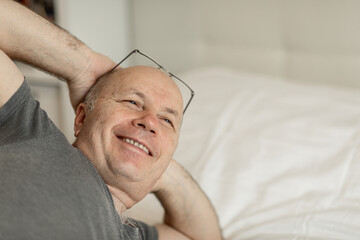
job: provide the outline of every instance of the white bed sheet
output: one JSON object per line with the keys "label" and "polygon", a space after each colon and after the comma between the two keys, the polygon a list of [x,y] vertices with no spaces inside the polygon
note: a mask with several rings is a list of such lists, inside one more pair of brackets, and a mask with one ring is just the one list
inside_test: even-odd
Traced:
{"label": "white bed sheet", "polygon": [[[206,68],[184,74],[183,78],[197,93],[185,116],[178,148],[174,156],[194,177],[212,201],[218,214],[224,237],[228,239],[360,239],[360,90],[336,87],[315,86],[286,81],[274,77],[247,73],[225,68]],[[149,196],[129,211],[130,215],[150,223],[160,222],[163,212],[160,205],[153,196]]]}

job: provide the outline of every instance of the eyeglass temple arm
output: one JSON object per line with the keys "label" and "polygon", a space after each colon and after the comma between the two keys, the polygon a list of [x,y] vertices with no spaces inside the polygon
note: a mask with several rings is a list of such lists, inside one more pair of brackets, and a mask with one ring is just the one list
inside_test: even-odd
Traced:
{"label": "eyeglass temple arm", "polygon": [[191,96],[188,102],[183,111],[183,115],[184,114],[189,105],[192,100],[194,96],[194,92],[187,83],[180,79],[170,72],[168,72],[165,68],[152,58],[149,56],[143,53],[139,50],[138,51],[137,49],[132,52],[136,52],[151,60],[152,61],[168,74],[173,77],[175,78],[182,83],[190,90],[191,94]]}
{"label": "eyeglass temple arm", "polygon": [[141,52],[137,49],[134,50],[127,55],[126,57],[113,67],[110,71],[111,72],[114,70],[127,59],[134,53],[136,52],[140,53]]}

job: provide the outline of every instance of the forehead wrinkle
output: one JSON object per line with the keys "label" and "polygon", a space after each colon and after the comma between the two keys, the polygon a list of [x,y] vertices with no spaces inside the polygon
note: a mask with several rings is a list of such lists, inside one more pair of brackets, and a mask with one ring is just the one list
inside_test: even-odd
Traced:
{"label": "forehead wrinkle", "polygon": [[147,97],[144,93],[134,88],[129,88],[131,89],[123,89],[119,91],[115,90],[113,91],[113,95],[116,96],[122,96],[132,94],[134,94],[138,96],[143,99],[146,99]]}

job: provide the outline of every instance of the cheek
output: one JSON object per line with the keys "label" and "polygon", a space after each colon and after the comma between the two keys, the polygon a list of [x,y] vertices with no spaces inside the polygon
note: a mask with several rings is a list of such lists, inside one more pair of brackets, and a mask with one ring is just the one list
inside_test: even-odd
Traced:
{"label": "cheek", "polygon": [[102,111],[95,111],[95,108],[91,113],[86,120],[84,125],[85,135],[87,135],[89,141],[93,141],[94,142],[98,145],[100,140],[102,144],[106,135],[107,137],[109,134],[111,124],[114,120],[112,119],[112,115],[106,112]]}
{"label": "cheek", "polygon": [[164,152],[173,152],[175,149],[177,145],[178,141],[178,134],[174,133],[174,132],[171,128],[171,131],[168,127],[166,130],[162,131],[162,133],[160,137],[160,141],[163,147]]}
{"label": "cheek", "polygon": [[170,138],[166,138],[162,139],[162,145],[163,147],[161,164],[166,168],[172,159],[177,146],[178,141],[178,137],[177,136],[173,136]]}
{"label": "cheek", "polygon": [[175,135],[171,140],[170,142],[169,140],[169,149],[171,149],[171,156],[173,155],[178,145],[179,138],[179,134],[175,134]]}
{"label": "cheek", "polygon": [[114,109],[107,106],[100,106],[102,107],[97,106],[91,114],[91,119],[93,123],[92,126],[96,131],[96,128],[101,129],[105,129],[110,127],[116,124],[119,118],[120,119],[116,111],[112,110]]}

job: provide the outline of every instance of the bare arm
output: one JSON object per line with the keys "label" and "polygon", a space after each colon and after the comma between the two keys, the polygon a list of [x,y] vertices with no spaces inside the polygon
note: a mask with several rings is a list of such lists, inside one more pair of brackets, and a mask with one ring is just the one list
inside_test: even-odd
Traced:
{"label": "bare arm", "polygon": [[168,168],[156,186],[154,193],[161,203],[165,210],[164,224],[160,224],[156,226],[159,233],[159,239],[196,239],[217,240],[222,238],[217,217],[215,212],[210,202],[206,196],[189,174],[175,161],[173,159]]}
{"label": "bare arm", "polygon": [[[19,60],[39,68],[56,75],[66,80],[69,86],[72,105],[76,107],[96,80],[114,66],[114,63],[106,57],[92,51],[84,44],[73,36],[17,3],[10,0],[0,0],[0,49],[10,58]],[[14,65],[5,56],[0,57],[0,64],[6,64],[0,68],[7,77],[6,81],[0,80],[0,106],[2,106],[12,94],[7,94],[8,89],[15,91],[23,79],[19,74],[12,74],[18,71]]]}

